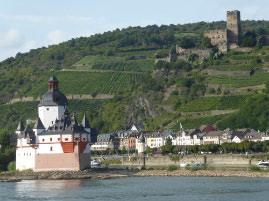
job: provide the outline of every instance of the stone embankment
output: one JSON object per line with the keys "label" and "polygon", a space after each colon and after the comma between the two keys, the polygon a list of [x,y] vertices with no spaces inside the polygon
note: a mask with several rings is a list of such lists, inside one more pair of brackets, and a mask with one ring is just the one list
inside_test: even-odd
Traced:
{"label": "stone embankment", "polygon": [[135,176],[144,177],[160,176],[164,176],[193,177],[238,177],[261,178],[268,178],[269,176],[269,172],[261,172],[243,171],[240,170],[236,171],[232,171],[228,170],[224,171],[218,170],[199,170],[195,171],[187,170],[176,170],[172,171],[162,170],[142,170],[135,174]]}
{"label": "stone embankment", "polygon": [[24,180],[43,180],[41,179],[48,180],[67,180],[84,179],[88,179],[101,180],[106,179],[121,178],[125,177],[132,176],[138,172],[140,170],[128,170],[98,169],[89,169],[91,170],[77,171],[49,171],[39,172],[25,171],[10,173],[9,172],[0,174],[0,181],[13,182]]}
{"label": "stone embankment", "polygon": [[11,182],[17,182],[23,180],[65,180],[88,179],[99,180],[120,178],[131,177],[161,177],[165,176],[172,177],[237,177],[260,178],[269,178],[269,172],[264,171],[260,172],[256,172],[239,170],[223,170],[225,171],[217,170],[199,170],[195,171],[187,170],[176,170],[172,171],[164,170],[122,170],[116,169],[118,170],[104,169],[92,169],[94,170],[76,171],[61,171],[39,172],[19,172],[11,174],[0,174],[0,181]]}

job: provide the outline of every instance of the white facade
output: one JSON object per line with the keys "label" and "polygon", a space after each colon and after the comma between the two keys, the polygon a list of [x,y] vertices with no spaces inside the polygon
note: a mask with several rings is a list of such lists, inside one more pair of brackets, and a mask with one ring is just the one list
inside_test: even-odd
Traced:
{"label": "white facade", "polygon": [[161,137],[146,137],[146,145],[151,148],[158,148],[164,145],[164,139]]}
{"label": "white facade", "polygon": [[26,138],[22,138],[17,140],[17,147],[18,147],[16,151],[16,169],[19,170],[34,169],[35,165],[35,153],[36,149],[28,144],[27,145],[27,140]]}
{"label": "white facade", "polygon": [[39,118],[40,118],[45,128],[47,129],[54,124],[56,119],[59,120],[63,115],[65,111],[65,107],[63,106],[39,106],[38,111]]}
{"label": "white facade", "polygon": [[181,136],[180,137],[179,141],[179,145],[185,145],[183,146],[193,145],[193,143],[194,145],[193,140],[190,135],[186,135],[185,131],[183,131]]}

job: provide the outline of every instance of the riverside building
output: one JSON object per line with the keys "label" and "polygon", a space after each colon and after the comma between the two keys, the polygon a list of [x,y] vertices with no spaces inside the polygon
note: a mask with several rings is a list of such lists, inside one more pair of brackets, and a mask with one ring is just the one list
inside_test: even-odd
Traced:
{"label": "riverside building", "polygon": [[58,81],[55,76],[51,76],[48,82],[48,90],[42,97],[39,105],[38,106],[38,118],[32,130],[29,124],[25,127],[22,121],[19,122],[16,132],[17,133],[11,134],[11,145],[16,146],[16,169],[21,170],[32,169],[35,171],[62,170],[82,170],[90,167],[91,162],[90,158],[91,134],[91,129],[88,121],[85,115],[81,123],[78,123],[75,115],[70,114],[67,109],[68,101],[65,95],[60,92],[58,88]]}

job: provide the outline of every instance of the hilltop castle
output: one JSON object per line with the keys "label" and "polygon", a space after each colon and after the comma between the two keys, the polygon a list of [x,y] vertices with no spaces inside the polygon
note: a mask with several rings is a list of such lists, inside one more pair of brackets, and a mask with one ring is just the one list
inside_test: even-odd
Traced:
{"label": "hilltop castle", "polygon": [[221,52],[226,53],[228,52],[228,50],[234,49],[238,48],[241,41],[242,36],[241,35],[241,26],[240,11],[234,10],[236,11],[227,11],[227,28],[222,30],[215,30],[205,31],[204,36],[209,38],[211,41],[212,45],[216,46]]}
{"label": "hilltop castle", "polygon": [[68,102],[66,96],[59,91],[58,86],[58,81],[55,76],[51,76],[48,82],[48,90],[42,97],[39,105],[38,106],[38,118],[32,130],[29,124],[25,127],[22,121],[19,122],[16,132],[17,133],[11,134],[11,145],[16,146],[16,169],[20,170],[31,169],[35,171],[62,170],[82,170],[90,167],[91,128],[85,114],[81,124],[78,123],[75,115],[70,115],[67,109]]}

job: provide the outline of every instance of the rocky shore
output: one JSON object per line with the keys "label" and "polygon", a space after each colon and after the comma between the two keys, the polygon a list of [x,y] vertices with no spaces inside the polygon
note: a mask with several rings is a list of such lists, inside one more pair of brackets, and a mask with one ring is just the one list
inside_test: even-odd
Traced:
{"label": "rocky shore", "polygon": [[11,173],[9,172],[0,174],[0,181],[12,182],[24,180],[42,180],[40,179],[47,180],[67,180],[84,179],[88,179],[101,180],[106,179],[121,178],[135,175],[139,170],[131,170],[99,169],[88,169],[90,170],[78,171],[48,171],[40,172],[24,171]]}
{"label": "rocky shore", "polygon": [[218,170],[199,170],[195,171],[187,170],[176,170],[172,171],[162,170],[142,170],[135,174],[135,176],[147,177],[154,176],[176,176],[181,177],[179,176],[186,177],[238,177],[261,178],[265,178],[269,177],[269,172],[262,172],[242,171],[234,171],[228,170],[224,171]]}
{"label": "rocky shore", "polygon": [[66,180],[85,179],[89,179],[98,180],[119,178],[130,177],[158,177],[162,176],[181,177],[237,177],[260,178],[269,178],[269,172],[261,172],[243,171],[239,170],[235,171],[229,170],[224,171],[218,170],[199,170],[195,171],[187,170],[176,170],[172,171],[164,170],[130,170],[108,169],[90,169],[92,170],[76,171],[58,171],[38,172],[34,172],[26,171],[10,173],[0,173],[0,181],[11,182],[15,182],[23,180]]}

